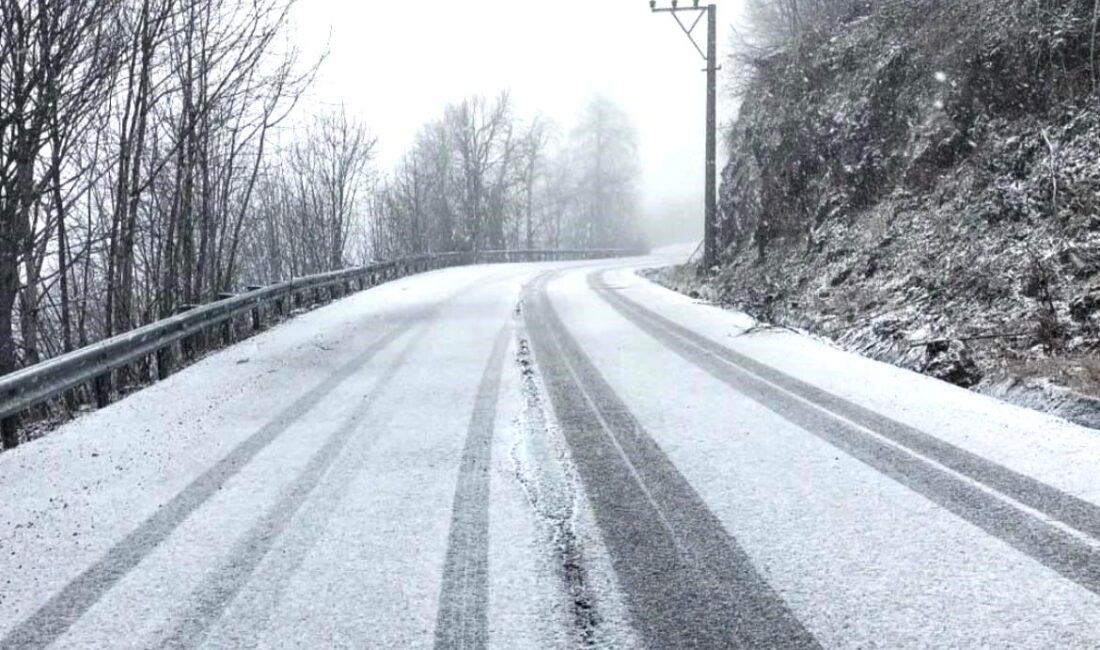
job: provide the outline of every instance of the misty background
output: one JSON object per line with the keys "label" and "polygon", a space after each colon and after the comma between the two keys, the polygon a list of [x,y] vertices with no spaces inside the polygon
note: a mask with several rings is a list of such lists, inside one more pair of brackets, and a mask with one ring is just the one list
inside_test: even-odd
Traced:
{"label": "misty background", "polygon": [[[290,16],[290,37],[306,58],[326,57],[296,113],[303,118],[318,105],[342,106],[361,119],[378,139],[377,164],[383,172],[396,166],[424,124],[438,117],[444,105],[475,95],[492,96],[509,89],[518,114],[540,114],[567,131],[592,95],[601,93],[624,110],[638,132],[641,208],[638,219],[649,241],[658,245],[702,237],[705,77],[703,61],[669,14],[651,14],[647,0],[566,0],[543,2],[425,0],[414,4],[312,0],[296,3]],[[718,1],[719,60],[724,65],[742,10],[741,1]],[[734,115],[734,101],[727,93],[719,92],[719,125],[727,124]],[[696,40],[705,48],[705,21],[695,31]],[[722,137],[719,149],[719,169],[726,159]],[[731,73],[728,64],[720,74],[720,84]]]}
{"label": "misty background", "polygon": [[[646,0],[530,2],[425,0],[419,3],[294,0],[12,0],[0,19],[0,375],[247,289],[384,259],[429,253],[532,248],[635,249],[697,239],[703,227],[705,64],[669,14],[653,15]],[[739,3],[727,2],[719,8],[719,46],[726,50]],[[732,116],[733,93],[723,92],[721,121]],[[122,377],[123,387],[150,368]]]}

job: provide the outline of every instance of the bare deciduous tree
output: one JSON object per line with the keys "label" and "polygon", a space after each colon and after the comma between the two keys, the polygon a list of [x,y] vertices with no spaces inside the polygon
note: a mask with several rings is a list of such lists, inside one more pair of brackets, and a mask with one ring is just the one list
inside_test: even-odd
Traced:
{"label": "bare deciduous tree", "polygon": [[556,142],[554,128],[540,116],[526,122],[514,117],[507,94],[492,101],[476,97],[448,107],[442,120],[425,126],[392,177],[381,187],[374,203],[371,233],[375,254],[383,257],[415,252],[551,246],[610,246],[635,244],[634,218],[638,173],[635,131],[622,111],[606,98],[596,97],[583,110],[580,123],[564,142]]}

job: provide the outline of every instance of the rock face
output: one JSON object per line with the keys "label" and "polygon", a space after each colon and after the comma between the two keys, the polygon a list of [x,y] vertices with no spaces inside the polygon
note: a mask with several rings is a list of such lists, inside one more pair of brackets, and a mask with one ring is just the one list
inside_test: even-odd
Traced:
{"label": "rock face", "polygon": [[724,170],[720,195],[722,264],[711,276],[709,292],[759,317],[829,336],[849,347],[965,386],[990,385],[1009,377],[1057,377],[1074,389],[1100,394],[1095,382],[1077,377],[1070,367],[1100,350],[1100,42],[1095,47],[1094,0],[908,0],[904,2],[853,2],[849,14],[805,37],[798,46],[756,61],[743,91],[741,113],[729,136],[730,162]]}
{"label": "rock face", "polygon": [[927,374],[948,382],[965,387],[971,387],[978,384],[982,377],[966,346],[959,340],[943,340],[930,343],[925,346],[926,354],[926,362],[922,370]]}

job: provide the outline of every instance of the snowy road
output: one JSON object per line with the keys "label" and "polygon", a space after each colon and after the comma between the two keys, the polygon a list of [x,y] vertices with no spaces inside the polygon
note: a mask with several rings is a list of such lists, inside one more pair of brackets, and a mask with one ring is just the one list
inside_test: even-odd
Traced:
{"label": "snowy road", "polygon": [[660,289],[635,275],[634,269],[668,262],[658,257],[590,263],[503,265],[448,269],[399,280],[320,308],[208,358],[170,378],[0,457],[0,648],[568,648],[572,647],[1097,648],[1100,638],[1100,433],[1004,404],[783,331],[749,329],[747,319]]}

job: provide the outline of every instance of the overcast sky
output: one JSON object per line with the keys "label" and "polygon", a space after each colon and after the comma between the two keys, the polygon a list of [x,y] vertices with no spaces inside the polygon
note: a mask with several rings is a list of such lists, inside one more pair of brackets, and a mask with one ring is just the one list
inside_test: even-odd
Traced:
{"label": "overcast sky", "polygon": [[[652,14],[644,0],[299,0],[292,17],[293,37],[306,52],[314,55],[328,45],[329,55],[303,108],[309,111],[321,104],[343,105],[366,122],[380,139],[382,168],[388,168],[401,156],[422,124],[439,116],[444,105],[475,93],[492,95],[509,88],[520,114],[529,115],[538,110],[568,128],[587,97],[599,90],[617,102],[631,115],[640,134],[644,197],[647,207],[670,200],[701,198],[705,107],[705,64],[669,14]],[[719,58],[723,61],[739,0],[718,0]],[[719,116],[730,115],[730,100],[720,96]],[[705,18],[695,32],[705,48]]]}

